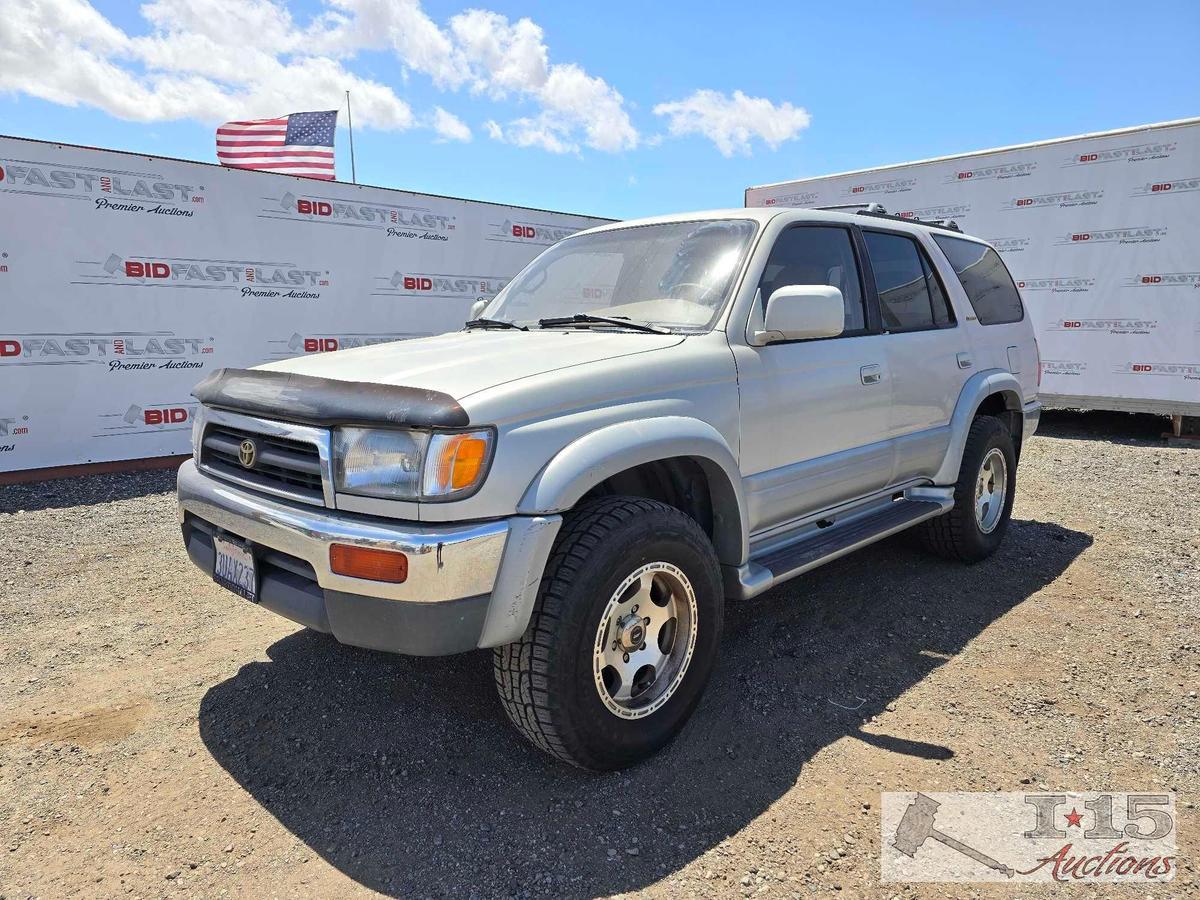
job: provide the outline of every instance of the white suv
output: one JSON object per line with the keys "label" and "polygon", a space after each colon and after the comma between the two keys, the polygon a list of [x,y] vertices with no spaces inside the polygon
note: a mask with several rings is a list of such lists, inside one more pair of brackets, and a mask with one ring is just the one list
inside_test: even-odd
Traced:
{"label": "white suv", "polygon": [[680,730],[700,698],[718,652],[723,607],[912,525],[935,552],[972,563],[993,553],[1008,526],[1021,443],[1036,429],[1038,359],[1032,328],[1010,275],[994,249],[941,223],[914,223],[872,209],[851,213],[773,208],[717,211],[610,224],[569,237],[541,254],[459,332],[215,373],[194,390],[203,405],[194,433],[194,457],[178,472],[179,511],[191,559],[222,584],[256,603],[349,644],[408,654],[441,654],[494,647],[495,679],[508,716],[534,743],[565,761],[597,770],[624,766],[652,754]]}

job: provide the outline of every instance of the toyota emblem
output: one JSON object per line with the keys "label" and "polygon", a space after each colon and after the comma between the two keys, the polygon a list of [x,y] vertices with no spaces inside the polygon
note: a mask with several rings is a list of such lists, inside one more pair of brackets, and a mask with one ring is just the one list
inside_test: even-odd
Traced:
{"label": "toyota emblem", "polygon": [[239,461],[244,468],[249,469],[253,468],[256,461],[257,453],[257,444],[252,440],[246,439],[241,442],[239,449]]}

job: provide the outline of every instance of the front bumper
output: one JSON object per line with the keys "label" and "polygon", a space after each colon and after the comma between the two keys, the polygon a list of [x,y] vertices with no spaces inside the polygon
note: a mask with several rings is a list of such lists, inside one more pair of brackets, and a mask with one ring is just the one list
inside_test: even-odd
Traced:
{"label": "front bumper", "polygon": [[[179,517],[190,558],[211,576],[214,559],[212,534],[227,533],[249,543],[260,573],[259,601],[262,606],[309,627],[331,633],[345,644],[416,655],[436,655],[507,643],[523,633],[546,559],[562,518],[520,516],[480,523],[423,525],[313,507],[273,498],[205,474],[189,459],[178,472]],[[338,575],[329,568],[329,545],[333,542],[405,552],[410,572],[405,583],[393,584]]]}

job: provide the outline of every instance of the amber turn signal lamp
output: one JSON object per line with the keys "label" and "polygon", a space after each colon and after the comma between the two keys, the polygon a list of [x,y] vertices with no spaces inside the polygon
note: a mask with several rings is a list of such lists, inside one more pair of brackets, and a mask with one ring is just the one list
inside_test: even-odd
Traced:
{"label": "amber turn signal lamp", "polygon": [[451,492],[471,487],[480,478],[487,455],[488,443],[483,439],[472,434],[453,435],[442,446],[436,462],[436,483]]}
{"label": "amber turn signal lamp", "polygon": [[330,545],[329,552],[330,567],[333,572],[340,575],[390,583],[402,583],[406,581],[408,573],[408,558],[403,552],[363,547],[335,543]]}

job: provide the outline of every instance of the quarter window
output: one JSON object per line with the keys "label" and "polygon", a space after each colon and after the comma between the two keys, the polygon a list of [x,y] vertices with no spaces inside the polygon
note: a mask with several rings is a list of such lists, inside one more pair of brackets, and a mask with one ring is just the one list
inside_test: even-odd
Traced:
{"label": "quarter window", "polygon": [[1023,320],[1024,312],[1020,297],[1012,278],[1001,258],[992,248],[983,244],[935,234],[934,239],[946,255],[959,278],[980,323],[984,325],[1012,323]]}
{"label": "quarter window", "polygon": [[913,239],[903,235],[870,231],[865,231],[864,235],[880,301],[881,313],[885,329],[892,332],[930,329],[949,326],[954,320],[943,290],[934,271]]}
{"label": "quarter window", "polygon": [[866,326],[861,281],[849,231],[845,228],[817,226],[797,226],[786,230],[777,238],[760,281],[761,298],[764,306],[775,289],[791,285],[826,285],[838,288],[842,294],[845,310],[844,335],[863,332]]}

